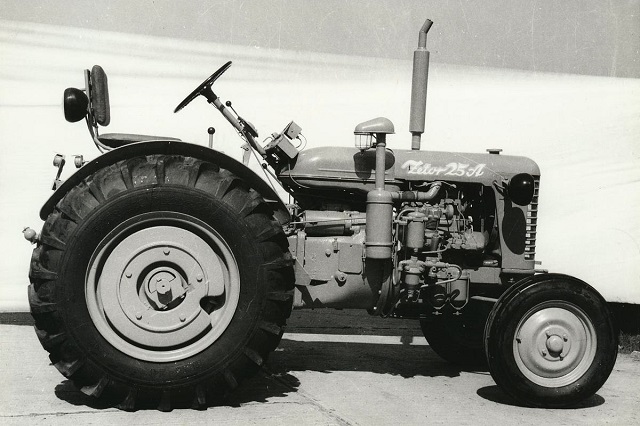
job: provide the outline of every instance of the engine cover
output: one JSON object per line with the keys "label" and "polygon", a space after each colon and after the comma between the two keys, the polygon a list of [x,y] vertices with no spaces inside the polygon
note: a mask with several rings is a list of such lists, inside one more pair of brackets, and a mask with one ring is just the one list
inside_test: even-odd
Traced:
{"label": "engine cover", "polygon": [[[538,165],[530,159],[525,157],[489,154],[407,150],[387,150],[385,181],[388,190],[399,190],[406,181],[432,181],[436,180],[481,183],[490,187],[495,180],[500,183],[518,173],[528,173],[537,177],[540,173]],[[302,150],[294,164],[280,172],[279,178],[292,188],[329,188],[367,192],[375,188],[375,152],[371,150],[362,151],[348,147],[320,147]]]}

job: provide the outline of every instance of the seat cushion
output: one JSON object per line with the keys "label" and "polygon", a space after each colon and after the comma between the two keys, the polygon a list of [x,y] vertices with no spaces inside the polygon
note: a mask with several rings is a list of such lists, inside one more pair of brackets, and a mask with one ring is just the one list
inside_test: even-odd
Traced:
{"label": "seat cushion", "polygon": [[89,92],[91,99],[91,104],[95,118],[98,124],[102,126],[108,126],[110,122],[110,108],[107,76],[102,67],[98,65],[94,65],[90,73],[91,79],[91,89]]}
{"label": "seat cushion", "polygon": [[174,141],[179,142],[181,139],[169,137],[146,135],[133,134],[111,133],[98,135],[98,140],[105,145],[112,148],[117,148],[131,143],[147,141]]}

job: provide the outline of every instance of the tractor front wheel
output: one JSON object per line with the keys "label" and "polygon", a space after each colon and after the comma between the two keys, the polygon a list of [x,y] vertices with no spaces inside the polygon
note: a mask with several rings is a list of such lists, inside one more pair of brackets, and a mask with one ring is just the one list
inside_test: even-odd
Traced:
{"label": "tractor front wheel", "polygon": [[612,371],[617,355],[617,338],[612,317],[603,298],[594,289],[578,279],[562,275],[551,274],[536,280],[527,279],[505,293],[496,304],[489,317],[485,331],[485,348],[491,375],[499,386],[508,394],[525,405],[554,408],[574,405],[594,394],[604,383]]}

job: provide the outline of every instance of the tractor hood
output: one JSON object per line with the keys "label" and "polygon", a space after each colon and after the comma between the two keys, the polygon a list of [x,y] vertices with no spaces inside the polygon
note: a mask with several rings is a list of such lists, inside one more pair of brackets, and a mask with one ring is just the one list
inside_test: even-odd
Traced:
{"label": "tractor hood", "polygon": [[[540,175],[539,166],[533,161],[525,157],[488,154],[409,150],[387,150],[385,182],[392,188],[401,186],[404,181],[432,181],[437,180],[480,183],[489,186],[495,181],[501,182],[519,173],[526,173],[536,176]],[[280,178],[295,186],[321,187],[326,186],[363,190],[367,191],[373,188],[375,164],[375,150],[362,151],[348,147],[320,147],[307,149],[299,153],[296,162],[288,169],[281,170]]]}

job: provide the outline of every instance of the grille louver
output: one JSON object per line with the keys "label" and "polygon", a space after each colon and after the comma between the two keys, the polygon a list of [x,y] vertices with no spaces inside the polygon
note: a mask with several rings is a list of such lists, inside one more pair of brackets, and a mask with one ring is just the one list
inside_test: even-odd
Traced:
{"label": "grille louver", "polygon": [[537,233],[537,218],[538,206],[539,184],[540,182],[539,177],[534,177],[534,195],[532,201],[528,207],[526,222],[526,236],[524,256],[525,260],[535,260],[536,237]]}

